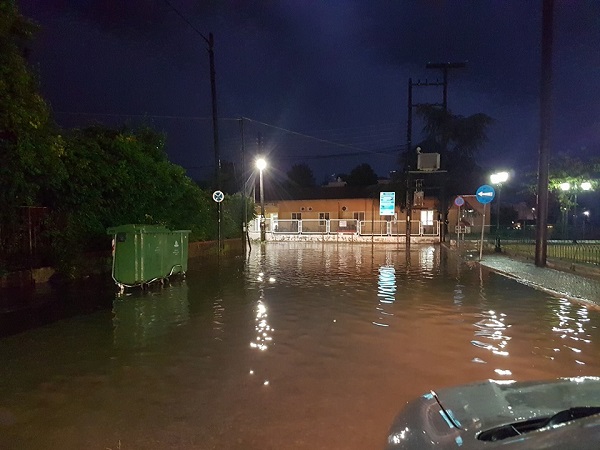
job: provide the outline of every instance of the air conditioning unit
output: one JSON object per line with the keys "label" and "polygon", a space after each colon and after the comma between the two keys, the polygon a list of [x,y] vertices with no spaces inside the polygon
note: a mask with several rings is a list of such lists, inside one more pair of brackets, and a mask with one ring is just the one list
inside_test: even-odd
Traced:
{"label": "air conditioning unit", "polygon": [[419,153],[418,156],[417,166],[418,170],[425,171],[434,171],[439,170],[440,166],[440,153]]}

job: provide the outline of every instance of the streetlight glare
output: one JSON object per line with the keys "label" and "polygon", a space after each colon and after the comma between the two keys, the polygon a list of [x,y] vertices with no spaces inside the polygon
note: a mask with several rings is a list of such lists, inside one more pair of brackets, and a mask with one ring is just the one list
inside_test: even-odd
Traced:
{"label": "streetlight glare", "polygon": [[497,185],[497,198],[496,205],[497,203],[496,226],[496,241],[495,252],[501,252],[500,237],[500,218],[501,204],[500,199],[502,184],[507,181],[509,177],[509,172],[503,171],[491,174],[490,179],[492,184]]}
{"label": "streetlight glare", "polygon": [[504,171],[502,172],[495,173],[490,176],[490,177],[492,184],[498,184],[503,183],[507,181],[509,177],[509,173]]}
{"label": "streetlight glare", "polygon": [[265,169],[267,165],[267,163],[265,159],[263,158],[258,158],[255,163],[258,170],[259,169],[261,171]]}
{"label": "streetlight glare", "polygon": [[589,182],[582,182],[580,186],[582,190],[587,191],[591,190],[592,188],[592,184]]}
{"label": "streetlight glare", "polygon": [[571,185],[570,184],[569,182],[563,182],[565,183],[561,183],[559,186],[561,190],[566,191],[570,190]]}
{"label": "streetlight glare", "polygon": [[261,210],[260,223],[261,243],[264,243],[266,239],[266,233],[265,210],[264,190],[263,179],[263,170],[267,167],[267,163],[265,159],[261,157],[258,157],[255,162],[256,166],[259,171],[260,202]]}

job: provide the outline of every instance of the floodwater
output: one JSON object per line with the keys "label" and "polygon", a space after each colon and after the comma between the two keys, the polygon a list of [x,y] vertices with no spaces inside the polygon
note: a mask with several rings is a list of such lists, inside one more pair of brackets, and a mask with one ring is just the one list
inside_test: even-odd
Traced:
{"label": "floodwater", "polygon": [[403,247],[378,245],[270,243],[263,249],[255,245],[248,257],[191,260],[187,278],[160,289],[114,297],[112,310],[99,310],[0,339],[0,449],[382,449],[393,417],[408,401],[430,390],[484,379],[533,380],[600,374],[600,312],[535,290],[471,264],[462,263],[438,246],[413,246],[408,254]]}

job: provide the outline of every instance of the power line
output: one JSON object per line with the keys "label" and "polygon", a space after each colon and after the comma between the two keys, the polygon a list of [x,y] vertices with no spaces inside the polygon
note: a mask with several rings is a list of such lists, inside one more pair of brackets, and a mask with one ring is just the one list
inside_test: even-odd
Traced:
{"label": "power line", "polygon": [[209,39],[206,38],[189,20],[176,8],[174,6],[169,0],[164,0],[167,5],[187,24],[199,35],[208,43],[209,43]]}
{"label": "power line", "polygon": [[[358,146],[325,139],[280,127],[276,125],[245,117],[241,118],[232,118],[220,117],[219,121],[235,121],[244,120],[281,131],[291,135],[333,146],[351,149],[358,151],[351,153],[342,153],[311,156],[307,155],[303,156],[290,156],[281,159],[295,159],[299,158],[314,159],[330,158],[352,156],[367,155],[369,154],[387,156],[405,148],[405,144],[392,145],[384,147],[380,149],[370,150]],[[54,111],[55,114],[63,115],[86,116],[109,117],[129,117],[147,119],[189,120],[195,121],[200,120],[212,120],[211,117],[173,115],[128,114],[126,113],[106,113],[84,112],[60,111]],[[370,140],[371,143],[384,141],[394,138],[391,136],[385,139]],[[355,136],[355,138],[361,137],[366,140],[369,136],[364,134],[361,136]],[[377,137],[382,135],[380,133],[374,136]],[[350,130],[353,128],[345,128],[345,130]],[[376,127],[376,125],[371,125],[370,127]],[[386,123],[381,126],[387,126]]]}
{"label": "power line", "polygon": [[[66,115],[94,116],[105,117],[125,117],[148,118],[173,119],[176,120],[211,120],[211,117],[189,116],[161,115],[135,114],[111,113],[100,113],[80,112],[58,111],[54,111],[55,114]],[[222,120],[240,120],[238,119],[229,119],[225,118]]]}
{"label": "power line", "polygon": [[[275,125],[270,124],[256,120],[244,117],[243,119],[252,122],[281,131],[297,136],[307,139],[316,141],[322,143],[350,149],[357,150],[364,154],[378,154],[371,150],[366,149],[352,145],[337,142],[312,136],[302,133],[283,128]],[[341,154],[338,156],[345,156],[345,154]]]}

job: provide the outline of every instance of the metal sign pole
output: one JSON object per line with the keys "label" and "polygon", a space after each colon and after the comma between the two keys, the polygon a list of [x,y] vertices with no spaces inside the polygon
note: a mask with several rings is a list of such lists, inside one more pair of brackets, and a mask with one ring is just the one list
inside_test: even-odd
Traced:
{"label": "metal sign pole", "polygon": [[495,195],[495,191],[493,187],[488,185],[482,185],[477,189],[476,196],[477,199],[483,206],[482,226],[481,233],[480,252],[479,259],[481,262],[483,249],[483,244],[485,225],[485,221],[486,205],[494,199]]}
{"label": "metal sign pole", "polygon": [[480,245],[479,260],[480,261],[482,260],[483,242],[484,237],[485,217],[487,203],[486,202],[483,206],[482,224],[481,237]]}
{"label": "metal sign pole", "polygon": [[460,236],[461,230],[460,226],[461,224],[460,220],[461,216],[461,206],[458,206],[457,225],[457,246],[460,250]]}

